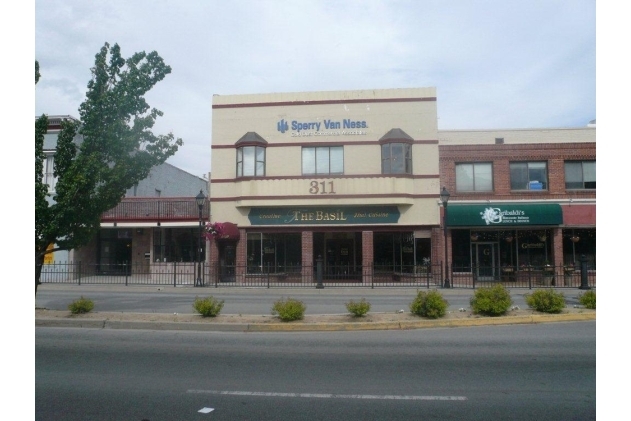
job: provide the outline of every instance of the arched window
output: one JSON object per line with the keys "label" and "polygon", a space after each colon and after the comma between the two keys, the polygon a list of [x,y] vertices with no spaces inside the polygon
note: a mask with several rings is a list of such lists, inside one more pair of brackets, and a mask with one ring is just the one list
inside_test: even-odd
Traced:
{"label": "arched window", "polygon": [[260,177],[265,176],[266,149],[267,143],[261,136],[254,132],[249,132],[236,142],[237,152],[236,173],[237,177]]}

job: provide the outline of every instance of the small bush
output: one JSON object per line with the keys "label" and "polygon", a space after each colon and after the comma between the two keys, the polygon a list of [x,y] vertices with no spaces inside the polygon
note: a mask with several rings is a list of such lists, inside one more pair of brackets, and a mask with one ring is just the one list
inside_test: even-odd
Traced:
{"label": "small bush", "polygon": [[491,287],[480,288],[475,291],[474,295],[470,300],[470,304],[474,313],[491,316],[499,316],[505,314],[510,308],[513,302],[509,291],[501,284],[497,284]]}
{"label": "small bush", "polygon": [[274,303],[271,311],[272,315],[277,315],[283,321],[291,321],[303,319],[306,308],[306,305],[301,301],[294,299],[290,298],[284,299],[282,298]]}
{"label": "small bush", "polygon": [[528,306],[536,311],[548,313],[560,313],[566,306],[564,295],[563,293],[557,292],[551,289],[539,289],[530,294],[525,294],[525,300]]}
{"label": "small bush", "polygon": [[589,290],[584,293],[578,295],[579,303],[589,309],[596,309],[596,292],[593,290]]}
{"label": "small bush", "polygon": [[361,301],[357,302],[351,300],[345,304],[347,309],[349,313],[356,317],[361,317],[370,312],[371,304],[364,299],[366,298],[362,298]]}
{"label": "small bush", "polygon": [[78,314],[87,313],[94,309],[94,303],[91,299],[85,298],[82,295],[81,298],[72,302],[72,303],[68,305],[68,308],[72,314]]}
{"label": "small bush", "polygon": [[423,291],[418,291],[416,298],[409,304],[410,311],[414,314],[424,317],[435,319],[445,316],[449,304],[437,290],[427,292]]}
{"label": "small bush", "polygon": [[204,298],[196,297],[192,307],[200,314],[204,317],[216,317],[221,311],[224,305],[224,300],[219,300],[211,296]]}

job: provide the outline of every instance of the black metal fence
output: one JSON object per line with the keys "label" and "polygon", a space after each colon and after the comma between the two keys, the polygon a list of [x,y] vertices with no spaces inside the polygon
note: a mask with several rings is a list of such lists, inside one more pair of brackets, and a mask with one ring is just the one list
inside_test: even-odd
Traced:
{"label": "black metal fence", "polygon": [[582,267],[507,268],[485,267],[450,268],[449,276],[445,277],[442,265],[414,266],[360,266],[342,265],[338,266],[324,265],[320,261],[313,266],[267,267],[225,266],[209,265],[205,263],[184,262],[101,265],[72,262],[68,263],[55,263],[43,265],[40,282],[44,284],[95,284],[152,285],[220,287],[306,288],[335,287],[367,287],[371,288],[392,287],[435,288],[465,288],[474,289],[500,283],[513,288],[537,288],[548,287],[561,288],[596,287],[596,272],[586,264]]}

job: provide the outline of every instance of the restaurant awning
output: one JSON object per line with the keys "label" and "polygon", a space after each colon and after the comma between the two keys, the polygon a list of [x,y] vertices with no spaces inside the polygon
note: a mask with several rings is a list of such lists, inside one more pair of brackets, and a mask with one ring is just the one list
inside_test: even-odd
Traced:
{"label": "restaurant awning", "polygon": [[563,224],[563,214],[560,204],[522,204],[514,203],[509,204],[467,205],[449,205],[447,209],[447,223],[449,227],[462,226],[484,226],[488,227],[511,226],[546,225],[558,225]]}

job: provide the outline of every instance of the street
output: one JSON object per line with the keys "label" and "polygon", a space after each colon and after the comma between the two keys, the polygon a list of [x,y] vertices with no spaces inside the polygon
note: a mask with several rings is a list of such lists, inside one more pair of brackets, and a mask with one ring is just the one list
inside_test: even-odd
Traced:
{"label": "street", "polygon": [[596,322],[397,331],[291,333],[238,333],[46,328],[35,328],[35,411],[37,420],[232,420],[390,420],[429,419],[479,420],[500,419],[523,420],[592,420],[596,418]]}

